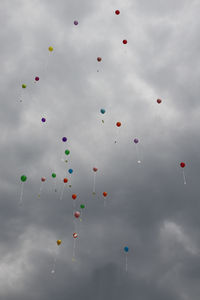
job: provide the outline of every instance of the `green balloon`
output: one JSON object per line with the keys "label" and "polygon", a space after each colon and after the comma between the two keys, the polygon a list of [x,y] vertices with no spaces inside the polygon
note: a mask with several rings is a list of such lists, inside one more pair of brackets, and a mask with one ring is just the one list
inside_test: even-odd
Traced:
{"label": "green balloon", "polygon": [[21,181],[24,182],[27,180],[27,177],[24,175],[21,176]]}
{"label": "green balloon", "polygon": [[70,150],[66,149],[68,150],[65,150],[65,154],[68,155],[70,154]]}
{"label": "green balloon", "polygon": [[83,205],[82,203],[80,206],[81,209],[84,209],[85,207],[84,203]]}
{"label": "green balloon", "polygon": [[52,177],[55,178],[56,176],[56,174],[54,173],[52,173]]}
{"label": "green balloon", "polygon": [[26,84],[22,84],[22,88],[26,88]]}

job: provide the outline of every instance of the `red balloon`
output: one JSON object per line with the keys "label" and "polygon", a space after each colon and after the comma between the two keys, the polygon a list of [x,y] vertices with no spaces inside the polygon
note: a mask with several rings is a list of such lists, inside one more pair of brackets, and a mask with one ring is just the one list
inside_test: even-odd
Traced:
{"label": "red balloon", "polygon": [[123,40],[123,44],[127,44],[127,40]]}
{"label": "red balloon", "polygon": [[78,218],[80,217],[80,212],[78,211],[77,210],[74,214],[75,217]]}
{"label": "red balloon", "polygon": [[157,99],[157,103],[159,104],[163,101],[161,99]]}
{"label": "red balloon", "polygon": [[94,172],[97,172],[98,170],[95,166],[93,169]]}
{"label": "red balloon", "polygon": [[45,182],[46,180],[45,176],[44,178],[43,176],[41,179],[42,182]]}
{"label": "red balloon", "polygon": [[121,122],[117,122],[116,125],[118,127],[122,126],[121,125]]}
{"label": "red balloon", "polygon": [[76,238],[78,237],[78,234],[77,233],[73,233],[73,237]]}
{"label": "red balloon", "polygon": [[107,192],[103,192],[103,196],[106,197],[107,196]]}
{"label": "red balloon", "polygon": [[183,162],[181,162],[180,165],[181,168],[184,168],[185,167],[185,163]]}
{"label": "red balloon", "polygon": [[39,77],[37,75],[35,78],[35,81],[39,81]]}
{"label": "red balloon", "polygon": [[101,62],[102,58],[101,57],[97,57],[97,61],[100,62]]}
{"label": "red balloon", "polygon": [[116,15],[119,15],[120,13],[119,9],[118,11],[117,9],[115,12]]}
{"label": "red balloon", "polygon": [[77,195],[76,194],[72,194],[72,199],[74,199],[74,201],[77,197]]}
{"label": "red balloon", "polygon": [[64,183],[67,183],[68,181],[67,177],[66,179],[65,177],[63,180]]}

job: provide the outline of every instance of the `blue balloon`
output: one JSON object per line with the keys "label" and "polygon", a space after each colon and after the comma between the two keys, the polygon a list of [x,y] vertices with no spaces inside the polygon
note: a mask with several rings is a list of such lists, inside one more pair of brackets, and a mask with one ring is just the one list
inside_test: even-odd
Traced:
{"label": "blue balloon", "polygon": [[73,173],[73,169],[69,169],[68,171],[71,175]]}
{"label": "blue balloon", "polygon": [[105,112],[105,109],[101,109],[100,112],[103,114],[105,114],[106,110]]}
{"label": "blue balloon", "polygon": [[126,245],[124,248],[125,253],[126,252],[130,251],[129,250],[129,249]]}

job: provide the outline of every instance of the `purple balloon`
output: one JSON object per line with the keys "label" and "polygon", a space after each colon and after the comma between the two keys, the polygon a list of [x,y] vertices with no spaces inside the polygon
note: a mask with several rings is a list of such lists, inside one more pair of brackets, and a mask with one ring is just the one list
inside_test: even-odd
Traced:
{"label": "purple balloon", "polygon": [[78,21],[76,19],[74,22],[74,25],[78,25]]}
{"label": "purple balloon", "polygon": [[134,144],[135,142],[137,144],[139,141],[136,137],[134,140]]}
{"label": "purple balloon", "polygon": [[66,136],[65,138],[64,136],[62,139],[63,142],[66,142],[67,140]]}
{"label": "purple balloon", "polygon": [[46,119],[44,118],[41,119],[42,122],[46,122]]}

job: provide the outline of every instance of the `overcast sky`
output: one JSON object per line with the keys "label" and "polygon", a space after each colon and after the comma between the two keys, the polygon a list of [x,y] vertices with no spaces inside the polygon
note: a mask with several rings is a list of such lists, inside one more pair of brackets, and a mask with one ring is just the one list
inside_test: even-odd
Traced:
{"label": "overcast sky", "polygon": [[[200,21],[200,0],[114,0],[61,0],[57,1],[49,0],[0,0],[0,57],[1,73],[0,77],[1,95],[0,124],[1,193],[0,210],[0,296],[2,300],[102,299],[129,300],[199,300],[200,258],[199,213],[200,175],[199,103],[200,87],[199,83],[200,69],[199,59],[200,47],[199,31]],[[85,205],[81,217],[75,221],[73,214],[75,210],[80,210],[80,203]],[[95,178],[95,195],[92,194],[94,177],[93,166],[98,168]],[[184,172],[186,179],[185,185],[180,162],[185,162]],[[127,273],[124,246],[130,247],[127,256]],[[23,185],[19,179],[25,173],[27,180]],[[79,234],[75,244],[72,236],[75,231]],[[22,206],[18,203],[23,188]],[[99,111],[102,107],[107,111],[103,116]],[[67,148],[71,151],[68,157],[64,153]],[[72,200],[72,193],[77,194],[77,200]],[[56,242],[60,238],[63,243],[58,247]],[[54,171],[57,175],[55,180],[50,176]],[[68,177],[68,183],[64,185],[63,177]],[[68,139],[66,143],[61,142],[64,135]],[[163,99],[161,105],[156,102],[157,98]],[[40,80],[35,83],[34,76],[39,76]],[[133,139],[138,138],[140,143],[134,144]],[[104,202],[102,192],[108,193]],[[116,9],[120,9],[120,16],[115,14]],[[116,122],[121,122],[121,127],[116,128]],[[43,175],[46,179],[40,189]],[[73,175],[68,173],[69,168],[73,169]],[[49,46],[53,46],[53,52],[48,51]],[[129,42],[125,45],[121,42],[125,39]],[[74,26],[74,20],[78,20],[78,25]],[[102,61],[98,62],[96,57],[101,57]],[[22,89],[22,84],[26,84],[26,89]],[[40,122],[44,116],[46,123]]]}

